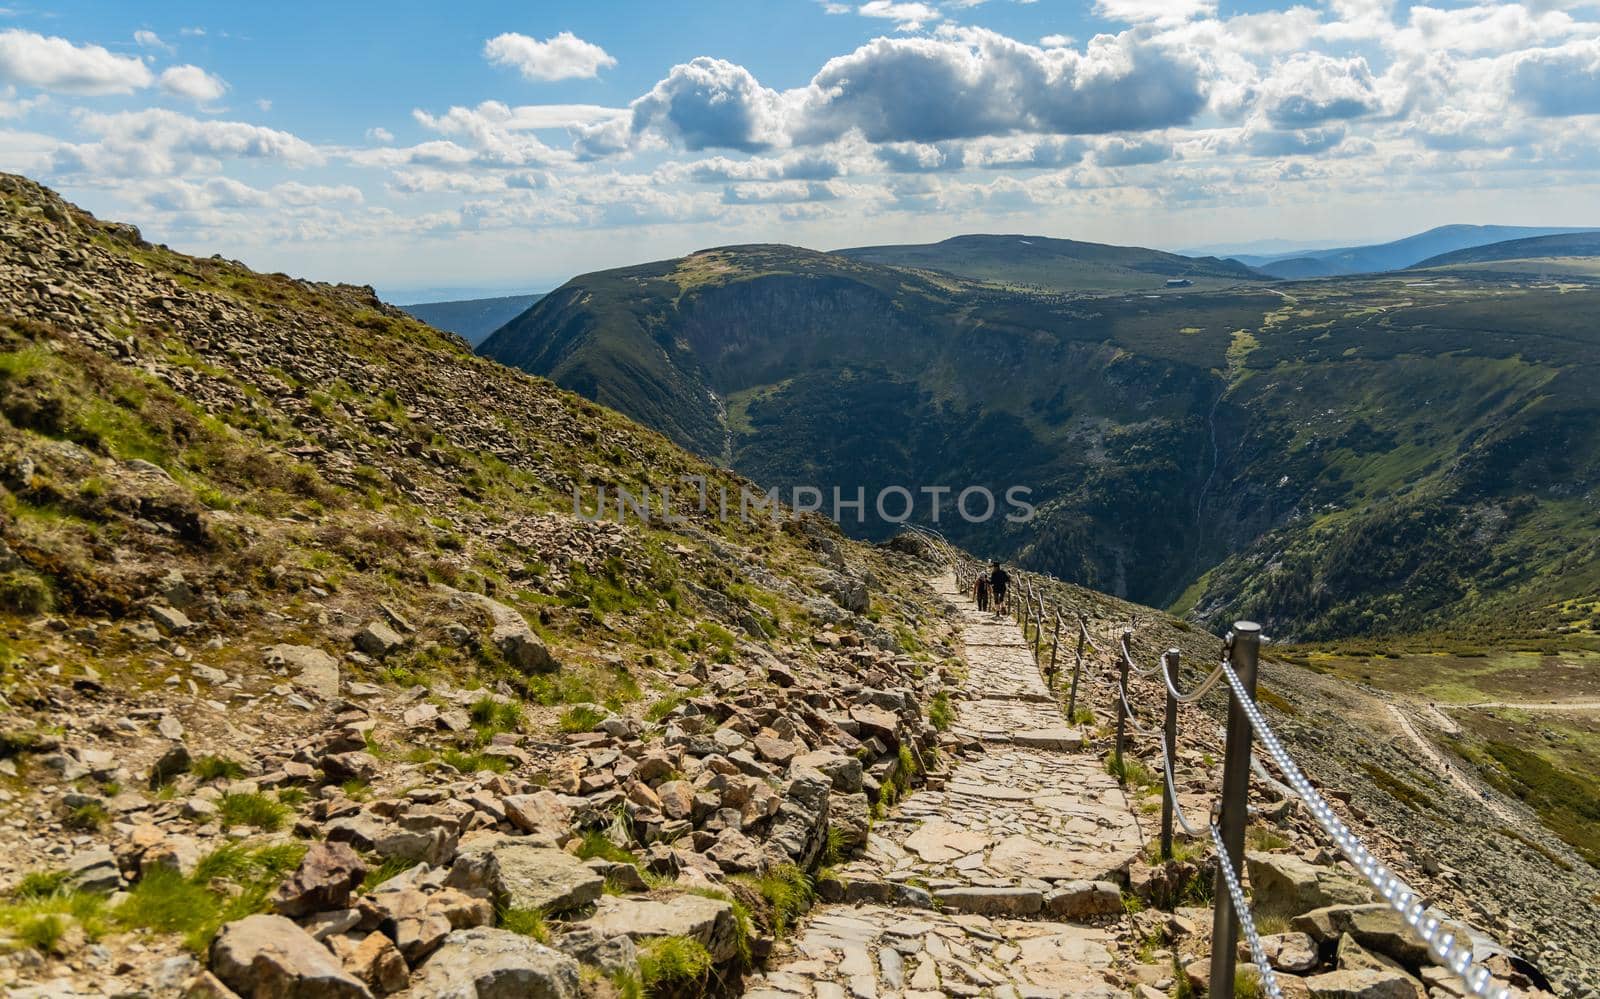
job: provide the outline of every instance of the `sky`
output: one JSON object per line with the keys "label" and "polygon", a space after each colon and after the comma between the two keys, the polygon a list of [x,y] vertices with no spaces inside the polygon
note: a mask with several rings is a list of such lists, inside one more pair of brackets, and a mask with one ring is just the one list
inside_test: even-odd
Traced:
{"label": "sky", "polygon": [[1520,3],[1220,0],[811,0],[270,4],[62,2],[44,6],[0,0],[0,168],[44,181],[98,216],[136,223],[148,238],[194,254],[220,253],[260,269],[373,285],[395,302],[551,289],[576,274],[735,243],[782,242],[817,248],[935,240],[966,232],[1013,232],[1174,249],[1284,240],[1324,245],[1394,238],[1447,222],[1600,226],[1600,1],[1524,0]]}

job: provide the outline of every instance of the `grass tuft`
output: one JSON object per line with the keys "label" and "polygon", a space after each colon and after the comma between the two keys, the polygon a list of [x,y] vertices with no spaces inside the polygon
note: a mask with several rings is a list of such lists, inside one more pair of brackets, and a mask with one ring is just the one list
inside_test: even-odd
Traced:
{"label": "grass tuft", "polygon": [[260,793],[245,792],[223,794],[218,802],[218,813],[223,826],[246,825],[270,832],[278,831],[293,812],[291,808],[275,798]]}
{"label": "grass tuft", "polygon": [[639,970],[641,983],[647,992],[673,987],[702,983],[707,979],[712,965],[711,953],[698,941],[684,936],[671,936],[650,941],[639,951]]}

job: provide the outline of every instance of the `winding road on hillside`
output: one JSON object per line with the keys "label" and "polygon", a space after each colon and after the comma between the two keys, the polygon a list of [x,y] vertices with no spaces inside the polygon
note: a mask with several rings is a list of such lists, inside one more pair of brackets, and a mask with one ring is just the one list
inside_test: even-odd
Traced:
{"label": "winding road on hillside", "polygon": [[1394,704],[1388,704],[1387,708],[1403,734],[1413,743],[1427,762],[1467,796],[1480,802],[1499,818],[1513,828],[1521,828],[1526,822],[1492,796],[1486,793],[1455,766],[1426,738],[1418,732],[1405,710]]}

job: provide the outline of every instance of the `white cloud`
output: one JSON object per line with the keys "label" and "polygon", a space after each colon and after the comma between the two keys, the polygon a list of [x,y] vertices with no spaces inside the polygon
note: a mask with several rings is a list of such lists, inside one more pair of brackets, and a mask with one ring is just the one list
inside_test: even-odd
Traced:
{"label": "white cloud", "polygon": [[1559,48],[1535,50],[1523,54],[1515,60],[1511,76],[1512,95],[1516,101],[1539,115],[1553,117],[1600,114],[1600,39],[1574,43]]}
{"label": "white cloud", "polygon": [[542,41],[517,33],[505,33],[486,41],[483,54],[493,64],[515,67],[527,80],[543,82],[574,78],[594,78],[602,70],[616,65],[618,61],[599,46],[586,41],[564,30],[552,38]]}
{"label": "white cloud", "polygon": [[1357,118],[1379,110],[1380,102],[1368,64],[1363,57],[1336,58],[1314,53],[1303,53],[1279,63],[1261,86],[1261,105],[1269,121],[1277,128],[1298,128],[1317,125],[1329,121]]}
{"label": "white cloud", "polygon": [[97,45],[78,45],[59,37],[47,37],[17,28],[0,32],[0,81],[67,93],[90,95],[128,94],[152,84],[152,74],[139,58],[116,55]]}
{"label": "white cloud", "polygon": [[654,134],[691,150],[720,148],[752,152],[785,144],[786,102],[782,94],[762,86],[746,68],[717,58],[699,57],[689,63],[676,66],[650,92],[632,103],[631,130],[635,136]]}
{"label": "white cloud", "polygon": [[153,176],[174,175],[192,171],[217,171],[222,160],[245,159],[271,160],[290,166],[309,166],[324,163],[324,155],[312,145],[287,132],[236,121],[199,120],[162,108],[133,112],[107,113],[79,112],[77,119],[80,129],[99,138],[95,143],[63,144],[56,152],[54,169],[57,173],[102,176]]}
{"label": "white cloud", "polygon": [[261,112],[267,112],[271,111],[273,104],[272,99],[262,98],[257,98],[254,103]]}
{"label": "white cloud", "polygon": [[1129,23],[1173,24],[1213,15],[1216,10],[1216,0],[1095,0],[1094,11],[1098,16],[1111,20]]}
{"label": "white cloud", "polygon": [[900,31],[918,31],[926,24],[937,22],[944,16],[936,9],[920,2],[897,2],[897,0],[869,0],[859,6],[856,12],[865,17],[892,20]]}
{"label": "white cloud", "polygon": [[387,129],[379,126],[375,126],[366,130],[366,136],[369,140],[386,144],[394,142],[394,134]]}
{"label": "white cloud", "polygon": [[174,47],[166,42],[156,33],[152,31],[143,29],[135,31],[134,36],[135,43],[141,47],[145,48],[161,50],[169,53],[174,51]]}
{"label": "white cloud", "polygon": [[8,85],[0,90],[0,120],[24,117],[36,107],[47,104],[49,100],[47,95],[21,99],[17,98],[15,87]]}
{"label": "white cloud", "polygon": [[829,60],[806,90],[795,130],[797,142],[826,141],[858,128],[869,141],[928,141],[1019,132],[1086,134],[1168,127],[1190,121],[1205,104],[1199,64],[1184,51],[1150,45],[1131,33],[1097,36],[1082,54],[1072,49],[1040,49],[982,29],[955,29],[936,39],[875,39],[849,55]]}
{"label": "white cloud", "polygon": [[1072,46],[1075,40],[1072,36],[1061,34],[1051,34],[1042,37],[1039,41],[1040,46],[1044,48],[1060,48]]}
{"label": "white cloud", "polygon": [[220,78],[194,65],[181,65],[171,67],[163,71],[160,77],[160,87],[166,93],[192,101],[198,104],[208,104],[220,99],[227,91],[228,85]]}

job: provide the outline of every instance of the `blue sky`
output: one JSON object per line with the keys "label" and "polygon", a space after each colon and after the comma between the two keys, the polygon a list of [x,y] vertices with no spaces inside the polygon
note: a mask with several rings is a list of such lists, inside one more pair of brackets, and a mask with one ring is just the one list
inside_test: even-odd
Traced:
{"label": "blue sky", "polygon": [[0,167],[42,179],[98,214],[138,223],[148,235],[190,252],[227,254],[260,268],[374,284],[395,299],[548,288],[577,273],[734,242],[781,241],[822,248],[1003,230],[1172,248],[1273,238],[1327,242],[1396,236],[1445,222],[1600,223],[1600,2],[1399,4],[1380,0],[1220,3],[1215,0],[921,0],[762,0],[758,3],[319,4],[59,3],[46,8],[0,0]]}

